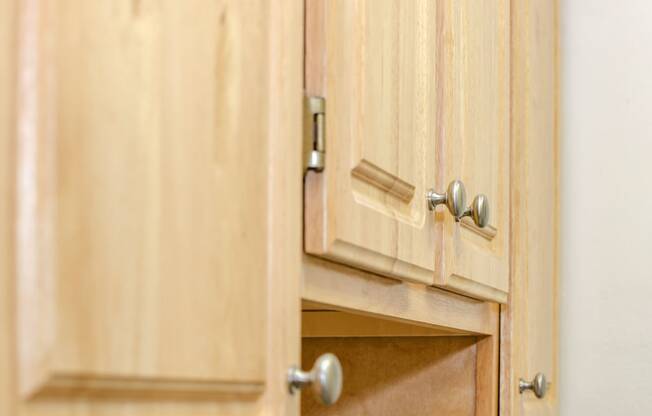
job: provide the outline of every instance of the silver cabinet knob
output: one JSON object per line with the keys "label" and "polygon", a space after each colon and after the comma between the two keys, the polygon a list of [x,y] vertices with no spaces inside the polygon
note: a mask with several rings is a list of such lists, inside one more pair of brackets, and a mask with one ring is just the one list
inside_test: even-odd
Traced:
{"label": "silver cabinet knob", "polygon": [[483,228],[488,225],[490,212],[488,198],[483,194],[478,194],[473,200],[471,204],[461,215],[457,217],[459,221],[464,217],[469,216],[478,227]]}
{"label": "silver cabinet knob", "polygon": [[464,184],[459,180],[453,180],[449,185],[445,193],[441,194],[436,192],[432,189],[428,191],[426,197],[428,204],[430,210],[434,210],[438,205],[444,204],[452,215],[457,218],[463,214],[466,203],[466,194]]}
{"label": "silver cabinet knob", "polygon": [[323,404],[328,406],[334,404],[339,398],[341,393],[343,382],[343,374],[340,362],[334,354],[326,353],[317,358],[312,369],[306,372],[297,367],[290,368],[288,375],[288,381],[290,394],[309,385]]}
{"label": "silver cabinet knob", "polygon": [[547,389],[547,384],[546,380],[545,375],[541,373],[537,373],[534,378],[531,382],[521,379],[519,381],[519,393],[522,394],[526,390],[532,390],[537,398],[541,399],[545,396]]}

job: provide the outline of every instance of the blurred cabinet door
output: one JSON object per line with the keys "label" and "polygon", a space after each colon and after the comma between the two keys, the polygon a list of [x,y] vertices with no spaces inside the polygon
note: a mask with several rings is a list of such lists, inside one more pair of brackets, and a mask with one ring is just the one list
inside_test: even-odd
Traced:
{"label": "blurred cabinet door", "polygon": [[[270,190],[278,180],[268,174],[279,157],[291,157],[295,151],[274,147],[270,124],[299,139],[302,11],[300,2],[289,3],[282,16],[265,1],[130,1],[93,2],[74,0],[62,2],[21,1],[19,8],[16,164],[16,347],[19,363],[16,376],[20,414],[177,414],[255,414],[285,408],[289,414],[297,411],[297,401],[290,398],[284,381],[288,364],[299,363],[299,322],[298,265],[285,267],[283,289],[292,303],[279,306],[274,296],[280,291],[273,280],[285,247],[268,241],[282,220]],[[284,51],[287,68],[279,68],[270,47],[285,48],[289,38],[294,48]],[[292,248],[300,245],[300,229],[283,228]],[[276,83],[274,73],[292,76],[291,86]],[[296,108],[277,102],[287,95]],[[288,189],[300,195],[300,181]],[[278,314],[277,307],[287,311],[288,320]],[[299,216],[300,196],[293,206]]]}
{"label": "blurred cabinet door", "polygon": [[[506,302],[508,290],[509,225],[509,1],[493,0],[479,3],[471,1],[381,0],[372,2],[308,0],[306,17],[306,94],[325,98],[326,151],[324,172],[308,172],[305,190],[305,246],[308,253],[388,276],[440,286],[478,298]],[[424,197],[431,187],[442,193],[453,179],[461,179],[466,185],[469,199],[478,192],[488,195],[493,213],[488,227],[479,229],[466,219],[458,224],[445,209],[429,212]]]}

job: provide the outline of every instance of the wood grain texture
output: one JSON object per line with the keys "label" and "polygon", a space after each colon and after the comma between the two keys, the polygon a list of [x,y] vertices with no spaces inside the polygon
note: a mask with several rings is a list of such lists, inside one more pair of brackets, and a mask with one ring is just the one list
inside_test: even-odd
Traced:
{"label": "wood grain texture", "polygon": [[[19,119],[21,123],[17,139],[1,131],[3,201],[1,215],[0,371],[0,413],[11,415],[215,415],[298,414],[298,399],[287,394],[286,368],[299,360],[299,273],[301,249],[301,214],[300,133],[303,2],[220,1],[195,3],[126,1],[104,5],[70,0],[62,2],[21,1]],[[18,273],[10,271],[14,238],[3,230],[19,224]],[[6,115],[5,62],[3,58],[1,116]],[[3,198],[12,181],[18,182],[17,201]],[[12,25],[2,26],[2,58],[10,55],[4,32]],[[2,22],[14,6],[2,2]],[[5,171],[17,157],[18,175]],[[237,219],[252,216],[247,224]],[[19,355],[24,365],[15,366]]]}
{"label": "wood grain texture", "polygon": [[[79,380],[86,377],[135,379],[138,386],[159,379],[213,384],[217,392],[233,384],[234,390],[263,390],[264,367],[267,216],[258,215],[252,196],[267,197],[267,117],[255,123],[239,122],[248,112],[266,114],[268,75],[248,62],[254,58],[267,63],[266,23],[244,29],[240,23],[254,13],[266,15],[265,3],[143,3],[138,17],[131,16],[131,1],[113,2],[111,7],[71,0],[65,4],[26,2],[23,6],[19,108],[17,228],[18,232],[17,273],[21,388],[22,394],[33,394],[53,379]],[[244,101],[239,89],[252,83],[260,86]],[[239,47],[244,41],[259,45],[256,51]],[[252,218],[244,224],[233,220],[244,215]],[[191,20],[194,30],[185,30]]]}
{"label": "wood grain texture", "polygon": [[438,189],[444,189],[452,179],[460,179],[465,183],[469,204],[475,195],[482,193],[488,196],[490,203],[490,224],[484,229],[476,228],[468,218],[458,224],[447,212],[439,214],[436,224],[440,237],[437,241],[435,284],[478,298],[505,303],[509,287],[509,94],[510,62],[509,58],[510,10],[508,0],[485,1],[437,1],[437,100],[440,104],[437,113],[437,141]]}
{"label": "wood grain texture", "polygon": [[483,302],[430,287],[384,278],[307,255],[303,257],[302,299],[323,305],[329,308],[388,319],[411,324],[458,331],[469,334],[494,334],[496,330],[493,325],[493,316],[499,312],[491,303]]}
{"label": "wood grain texture", "polygon": [[16,393],[15,378],[15,366],[14,317],[14,267],[14,246],[13,242],[14,228],[14,209],[13,204],[15,189],[15,161],[13,157],[15,142],[14,138],[16,129],[15,110],[17,52],[16,48],[17,26],[16,15],[17,3],[13,0],[0,0],[0,415],[12,416],[16,414],[16,403],[14,399]]}
{"label": "wood grain texture", "polygon": [[475,397],[476,405],[476,416],[494,416],[498,415],[499,409],[499,402],[500,380],[499,376],[500,358],[500,325],[499,312],[500,306],[497,304],[493,304],[496,314],[492,315],[492,325],[495,330],[492,335],[483,337],[478,337],[476,345],[476,393]]}
{"label": "wood grain texture", "polygon": [[[436,336],[469,335],[463,332],[444,328],[438,328],[404,323],[396,321],[331,310],[320,309],[303,310],[301,324],[301,334],[303,338],[344,337],[413,337]],[[318,304],[311,304],[311,308],[318,307]]]}
{"label": "wood grain texture", "polygon": [[[509,6],[508,0],[493,0],[477,4],[471,1],[340,1],[308,0],[306,16],[306,93],[326,97],[326,168],[322,173],[308,172],[305,183],[305,247],[307,252],[382,275],[439,286],[481,299],[505,303],[508,291],[509,211]],[[488,194],[493,213],[490,226],[481,230],[467,220],[457,223],[443,208],[435,214],[428,211],[423,198],[430,187],[443,191],[452,179],[463,179],[470,197],[478,193]]]}
{"label": "wood grain texture", "polygon": [[409,338],[303,339],[303,368],[310,368],[315,359],[322,353],[331,352],[338,356],[343,366],[344,380],[342,396],[336,404],[330,407],[323,407],[309,393],[302,396],[301,410],[304,416],[348,415],[363,416],[397,416],[445,415],[449,416],[476,415],[475,405],[476,346],[474,337],[436,337],[432,338]]}
{"label": "wood grain texture", "polygon": [[374,2],[309,0],[306,5],[306,93],[326,97],[326,169],[321,173],[308,172],[305,188],[305,247],[307,252],[388,276],[431,284],[434,271],[434,220],[425,203],[425,193],[435,182],[434,128],[435,96],[434,71],[435,11],[434,2],[420,0],[406,2],[383,0]]}
{"label": "wood grain texture", "polygon": [[267,369],[266,386],[258,414],[263,415],[299,416],[299,396],[288,394],[287,381],[287,369],[301,362],[301,323],[300,308],[301,296],[300,281],[303,237],[302,211],[303,207],[302,154],[302,120],[304,29],[304,2],[300,0],[273,1],[269,13],[268,53],[269,89],[268,127],[269,157],[268,189],[274,191],[268,193],[268,206],[269,230],[267,242],[268,253],[266,330],[267,334]]}
{"label": "wood grain texture", "polygon": [[[512,211],[511,302],[502,309],[501,372],[501,416],[558,415],[558,313],[559,171],[559,49],[558,2],[526,2],[512,1],[512,154],[511,197]],[[532,379],[537,372],[543,372],[551,383],[545,398],[539,401],[530,391],[520,396],[518,390],[519,378]]]}

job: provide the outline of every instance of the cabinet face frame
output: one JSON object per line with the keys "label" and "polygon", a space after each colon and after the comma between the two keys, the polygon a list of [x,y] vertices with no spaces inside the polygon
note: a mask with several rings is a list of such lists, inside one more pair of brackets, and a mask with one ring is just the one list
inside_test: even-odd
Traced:
{"label": "cabinet face frame", "polygon": [[[511,226],[512,230],[511,253],[510,303],[501,307],[501,386],[500,415],[505,416],[551,416],[559,413],[558,308],[559,257],[559,146],[560,136],[559,93],[560,85],[559,62],[559,2],[528,2],[512,1],[512,129]],[[546,395],[538,400],[532,392],[519,393],[519,379],[532,380],[537,373],[543,373],[549,383]]]}
{"label": "cabinet face frame", "polygon": [[[315,321],[309,318],[304,323],[308,326],[313,325],[313,329],[303,327],[304,335],[320,337],[361,336],[377,337],[406,336],[448,336],[455,332],[459,336],[477,336],[475,386],[475,403],[477,416],[496,416],[498,411],[499,383],[499,355],[500,305],[490,302],[484,302],[436,288],[396,281],[380,277],[376,275],[304,254],[303,261],[302,291],[303,307],[310,314],[329,314],[325,311],[341,311],[344,317],[330,321],[326,318],[321,327],[315,328]],[[402,385],[402,380],[396,380],[397,385]]]}
{"label": "cabinet face frame", "polygon": [[[305,181],[305,252],[386,276],[442,287],[480,299],[505,303],[508,290],[509,226],[509,5],[506,0],[493,0],[478,8],[474,2],[387,1],[377,2],[360,2],[308,0],[306,12],[306,93],[326,98],[326,167],[322,173],[308,172]],[[425,201],[426,191],[432,187],[441,192],[453,178],[466,182],[469,202],[476,193],[487,193],[494,211],[489,226],[480,230],[465,218],[458,224],[445,209],[428,210]]]}

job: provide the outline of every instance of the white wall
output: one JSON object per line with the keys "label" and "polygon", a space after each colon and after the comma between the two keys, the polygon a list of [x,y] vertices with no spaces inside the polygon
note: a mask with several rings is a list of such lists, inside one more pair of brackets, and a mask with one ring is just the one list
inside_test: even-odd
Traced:
{"label": "white wall", "polygon": [[623,416],[652,415],[652,255],[652,0],[562,0],[562,173],[561,289],[560,402],[562,416]]}

